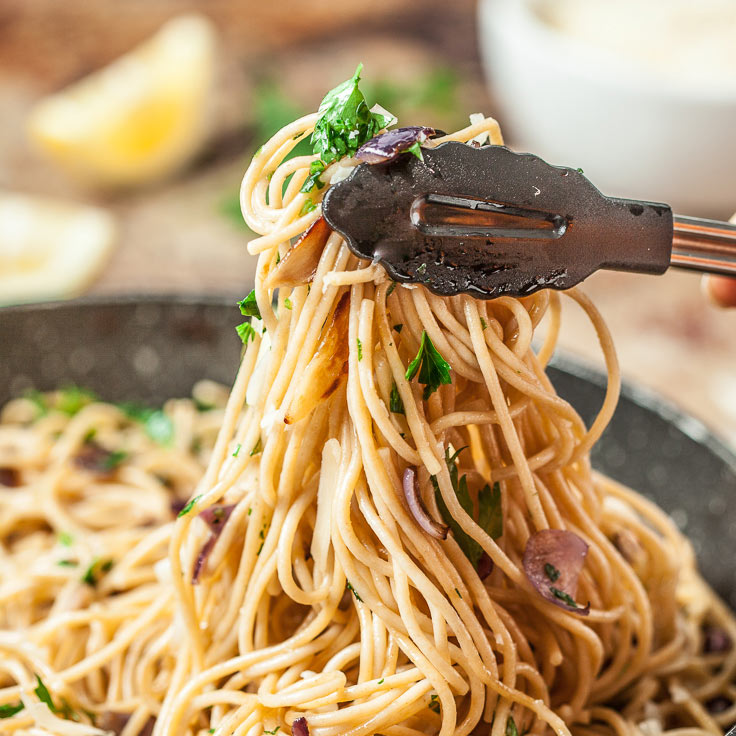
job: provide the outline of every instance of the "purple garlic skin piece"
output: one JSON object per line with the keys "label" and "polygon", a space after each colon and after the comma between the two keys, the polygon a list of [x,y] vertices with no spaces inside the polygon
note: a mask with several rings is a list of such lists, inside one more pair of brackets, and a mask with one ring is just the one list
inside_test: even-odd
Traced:
{"label": "purple garlic skin piece", "polygon": [[406,127],[395,129],[379,135],[368,141],[356,151],[356,158],[360,161],[371,164],[383,163],[394,159],[416,143],[422,143],[435,133],[434,128],[424,127]]}

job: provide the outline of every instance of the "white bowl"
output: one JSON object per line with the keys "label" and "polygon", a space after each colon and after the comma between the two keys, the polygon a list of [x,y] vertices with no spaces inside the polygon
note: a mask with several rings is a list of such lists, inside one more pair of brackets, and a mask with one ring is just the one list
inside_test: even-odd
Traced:
{"label": "white bowl", "polygon": [[605,194],[667,202],[682,213],[727,218],[736,208],[736,74],[732,84],[695,84],[675,77],[668,80],[626,58],[567,35],[543,21],[533,9],[531,0],[481,0],[479,4],[480,44],[493,98],[498,102],[500,120],[513,147],[534,152],[552,163],[584,168],[585,173]]}

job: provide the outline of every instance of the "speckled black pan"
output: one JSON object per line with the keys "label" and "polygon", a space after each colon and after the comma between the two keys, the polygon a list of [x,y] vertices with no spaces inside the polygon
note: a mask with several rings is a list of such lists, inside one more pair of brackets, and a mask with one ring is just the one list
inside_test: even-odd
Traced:
{"label": "speckled black pan", "polygon": [[[0,309],[0,404],[30,387],[49,389],[71,383],[89,387],[107,399],[159,403],[168,397],[188,395],[194,382],[202,377],[231,383],[240,353],[240,343],[233,328],[241,319],[234,304],[217,299],[146,298],[84,300],[58,305],[31,306]],[[593,453],[594,466],[647,495],[668,510],[692,540],[705,576],[735,609],[736,599],[736,457],[698,421],[682,413],[656,395],[628,385],[611,424]],[[560,358],[550,372],[560,394],[572,402],[589,423],[602,402],[604,378],[576,362]]]}

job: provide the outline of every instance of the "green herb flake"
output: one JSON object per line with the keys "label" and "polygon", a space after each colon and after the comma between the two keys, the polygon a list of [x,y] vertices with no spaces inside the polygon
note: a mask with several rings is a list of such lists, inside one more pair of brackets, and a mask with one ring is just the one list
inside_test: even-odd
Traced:
{"label": "green herb flake", "polygon": [[505,736],[519,736],[517,727],[514,720],[512,716],[508,716],[505,732]]}
{"label": "green herb flake", "polygon": [[483,332],[484,331],[487,329],[488,325],[484,318],[481,317],[480,320],[482,328]]}
{"label": "green herb flake", "polygon": [[582,168],[578,167],[576,170],[578,173],[583,174],[584,174],[584,170]]}
{"label": "green herb flake", "polygon": [[358,361],[361,361],[363,356],[362,346],[362,342],[358,337],[357,339],[357,347]]}
{"label": "green herb flake", "polygon": [[387,291],[387,297],[391,295],[395,289],[397,284],[397,282],[393,281],[390,285]]}
{"label": "green herb flake", "polygon": [[548,562],[544,566],[545,575],[546,574],[550,581],[555,582],[558,580],[561,574],[559,570],[555,566]]}
{"label": "green herb flake", "polygon": [[63,531],[58,533],[58,539],[59,543],[63,546],[69,547],[73,545],[74,539],[72,535],[68,532]]}
{"label": "green herb flake", "polygon": [[317,206],[315,202],[308,198],[304,203],[299,213],[300,217],[305,215],[315,210]]}
{"label": "green herb flake", "polygon": [[451,383],[450,366],[436,349],[427,333],[423,330],[419,351],[408,367],[405,374],[407,380],[411,380],[418,374],[418,381],[425,385],[423,396],[425,400],[442,385]]}
{"label": "green herb flake", "polygon": [[374,137],[380,130],[395,123],[395,118],[371,112],[364,96],[359,88],[360,76],[363,66],[359,64],[353,76],[327,93],[320,105],[318,112],[320,116],[316,123],[311,139],[313,150],[326,164],[346,156],[352,156],[362,144]]}
{"label": "green herb flake", "polygon": [[14,704],[8,704],[0,705],[0,719],[6,719],[11,717],[22,711],[24,708],[24,704],[21,702]]}
{"label": "green herb flake", "polygon": [[78,562],[74,560],[68,559],[64,559],[60,560],[56,563],[58,566],[65,567],[74,567],[78,566]]}
{"label": "green herb flake", "polygon": [[315,188],[320,189],[324,187],[325,183],[320,178],[321,174],[326,170],[326,164],[322,161],[318,159],[310,164],[309,173],[299,192],[306,193],[310,192]]}
{"label": "green herb flake", "polygon": [[95,558],[89,566],[81,578],[80,580],[91,587],[96,587],[97,584],[102,576],[112,568],[113,563],[111,559],[105,559]]}
{"label": "green herb flake", "polygon": [[440,715],[440,703],[436,694],[433,694],[430,698],[429,709],[435,713]]}
{"label": "green herb flake", "polygon": [[238,455],[241,449],[242,445],[240,444],[238,444],[235,450],[232,454],[233,457],[238,457]]}
{"label": "green herb flake", "polygon": [[291,310],[292,310],[292,306],[293,306],[290,298],[286,297],[284,301],[284,305],[286,309]]}
{"label": "green herb flake", "polygon": [[88,430],[83,439],[83,443],[86,444],[93,441],[97,434],[97,429],[93,427]]}
{"label": "green herb flake", "polygon": [[550,585],[549,589],[553,596],[564,602],[570,606],[574,608],[579,608],[577,603],[570,595],[556,587]]}
{"label": "green herb flake", "polygon": [[262,452],[263,448],[262,447],[262,442],[260,436],[250,453],[251,457]]}
{"label": "green herb flake", "polygon": [[[491,487],[487,484],[478,492],[478,515],[476,522],[491,538],[497,539],[503,535],[503,522],[500,485],[496,483]],[[441,516],[451,529],[456,541],[466,556],[476,569],[484,551],[480,544],[467,534],[451,514],[443,499],[435,476],[431,476],[431,481],[434,487],[436,500]],[[468,489],[466,475],[460,477],[455,460],[463,448],[451,456],[446,451],[446,459],[452,486],[461,506],[471,518],[475,517],[474,504]]]}
{"label": "green herb flake", "polygon": [[251,292],[242,300],[237,303],[241,313],[244,316],[256,317],[260,319],[261,315],[256,299],[255,290],[251,290]]}
{"label": "green herb flake", "polygon": [[462,597],[457,587],[456,586],[455,591],[458,597],[462,599]]}
{"label": "green herb flake", "polygon": [[236,326],[236,330],[243,344],[243,345],[247,345],[249,341],[256,337],[256,332],[250,322],[246,321]]}
{"label": "green herb flake", "polygon": [[271,736],[275,735],[280,729],[280,726],[276,726],[275,729],[271,730],[266,730],[264,729],[263,733],[268,735]]}
{"label": "green herb flake", "polygon": [[78,413],[81,409],[97,400],[96,394],[90,390],[74,386],[68,386],[60,391],[56,403],[56,408],[63,413],[73,416]]}
{"label": "green herb flake", "polygon": [[349,581],[347,581],[346,584],[346,588],[353,593],[354,597],[360,602],[363,602],[363,600]]}
{"label": "green herb flake", "polygon": [[128,456],[128,453],[122,450],[113,450],[104,459],[101,464],[103,471],[112,471],[119,467],[125,460]]}
{"label": "green herb flake", "polygon": [[397,414],[405,415],[405,408],[396,384],[395,381],[392,385],[390,396],[390,411]]}
{"label": "green herb flake", "polygon": [[383,684],[385,680],[386,679],[382,678],[376,683],[379,685]]}
{"label": "green herb flake", "polygon": [[35,693],[41,702],[45,703],[52,712],[57,712],[57,709],[47,688],[38,674],[36,674],[37,686],[34,690]]}
{"label": "green herb flake", "polygon": [[148,437],[158,444],[164,446],[170,446],[174,437],[174,425],[172,419],[162,410],[153,410],[145,421],[144,426],[145,431]]}
{"label": "green herb flake", "polygon": [[178,514],[177,519],[189,513],[197,502],[201,499],[202,495],[201,493],[190,500],[181,510]]}
{"label": "green herb flake", "polygon": [[263,543],[262,541],[257,552],[257,556],[259,556],[260,555],[264,545],[264,541]]}
{"label": "green herb flake", "polygon": [[404,152],[409,153],[413,155],[418,159],[423,162],[424,161],[421,147],[419,141],[415,141],[412,145],[407,148]]}

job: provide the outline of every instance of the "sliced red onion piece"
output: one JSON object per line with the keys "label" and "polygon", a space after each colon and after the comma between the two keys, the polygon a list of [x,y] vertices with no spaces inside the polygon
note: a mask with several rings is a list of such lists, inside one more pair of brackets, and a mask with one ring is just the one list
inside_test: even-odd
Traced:
{"label": "sliced red onion piece", "polygon": [[484,551],[481,555],[478,561],[477,572],[480,579],[483,580],[489,576],[493,570],[495,565],[493,561],[488,554]]}
{"label": "sliced red onion piece", "polygon": [[208,508],[201,512],[199,516],[209,527],[218,537],[223,527],[230,517],[236,504],[229,504],[227,505],[215,505]]}
{"label": "sliced red onion piece", "polygon": [[211,552],[225,525],[230,517],[236,504],[230,504],[226,505],[217,505],[207,508],[198,515],[210,527],[210,534],[203,546],[194,564],[192,578],[192,584],[197,584],[201,573]]}
{"label": "sliced red onion piece", "polygon": [[404,472],[403,479],[403,488],[405,497],[409,506],[410,511],[420,527],[432,537],[438,539],[446,539],[448,532],[448,527],[444,524],[438,522],[431,517],[426,510],[422,502],[419,492],[418,484],[415,471],[411,468],[407,468]]}
{"label": "sliced red onion piece", "polygon": [[309,736],[309,730],[307,721],[305,717],[301,717],[294,720],[292,724],[292,736]]}
{"label": "sliced red onion piece", "polygon": [[357,159],[370,164],[381,163],[392,160],[416,143],[423,143],[429,137],[434,134],[434,129],[427,127],[405,127],[392,130],[377,136],[370,140],[358,149],[356,153]]}
{"label": "sliced red onion piece", "polygon": [[536,532],[529,537],[523,557],[523,567],[527,577],[537,591],[548,601],[568,611],[582,615],[588,615],[590,607],[589,603],[584,608],[575,601],[579,575],[583,567],[588,549],[586,542],[573,532],[556,529],[549,529]]}

